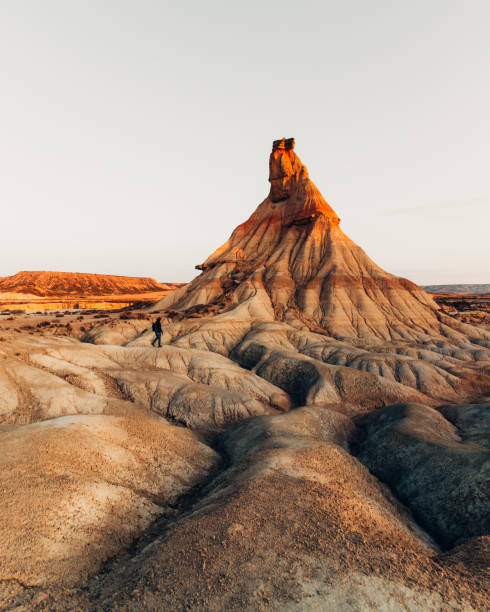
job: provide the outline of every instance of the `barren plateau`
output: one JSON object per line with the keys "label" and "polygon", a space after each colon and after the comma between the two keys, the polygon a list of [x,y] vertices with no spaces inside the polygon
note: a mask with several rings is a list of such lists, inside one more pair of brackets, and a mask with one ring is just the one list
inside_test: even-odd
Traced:
{"label": "barren plateau", "polygon": [[47,272],[23,271],[11,276],[0,278],[0,312],[15,310],[28,311],[74,309],[114,309],[127,307],[139,303],[152,303],[181,285],[180,283],[159,283],[151,278],[126,277],[97,274],[85,274],[66,272]]}

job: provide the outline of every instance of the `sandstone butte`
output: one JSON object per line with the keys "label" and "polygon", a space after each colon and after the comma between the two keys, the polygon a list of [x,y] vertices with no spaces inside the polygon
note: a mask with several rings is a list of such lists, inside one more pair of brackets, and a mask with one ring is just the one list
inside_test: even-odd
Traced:
{"label": "sandstone butte", "polygon": [[163,318],[163,348],[154,348],[147,318],[94,323],[82,339],[3,330],[0,345],[0,473],[0,600],[6,609],[87,610],[479,610],[489,609],[489,446],[490,332],[447,315],[419,286],[383,271],[341,231],[339,217],[320,194],[294,150],[294,139],[275,140],[269,164],[270,193],[246,222],[236,228],[228,241],[198,266],[200,273],[192,282],[168,294],[142,314]]}

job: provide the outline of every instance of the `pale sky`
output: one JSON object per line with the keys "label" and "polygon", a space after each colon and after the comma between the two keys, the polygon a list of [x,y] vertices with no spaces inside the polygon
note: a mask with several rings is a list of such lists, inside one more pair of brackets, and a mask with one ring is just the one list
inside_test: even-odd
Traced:
{"label": "pale sky", "polygon": [[23,270],[57,270],[155,277],[161,281],[188,281],[198,273],[194,269],[248,217],[268,193],[268,158],[273,140],[284,136],[296,138],[296,151],[308,168],[310,176],[341,219],[341,228],[383,268],[422,284],[490,282],[490,2],[486,0],[247,0],[173,0],[0,0],[0,199],[1,207],[0,276]]}

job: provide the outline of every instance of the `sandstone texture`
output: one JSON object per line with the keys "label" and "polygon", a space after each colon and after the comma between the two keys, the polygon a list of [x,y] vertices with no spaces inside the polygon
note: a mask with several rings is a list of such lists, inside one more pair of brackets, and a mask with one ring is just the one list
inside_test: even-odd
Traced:
{"label": "sandstone texture", "polygon": [[[51,590],[42,594],[45,609],[148,609],[245,610],[268,609],[478,610],[486,607],[485,580],[477,565],[488,552],[488,542],[477,541],[478,559],[462,564],[469,552],[462,547],[445,554],[386,487],[346,450],[356,429],[348,417],[321,407],[306,407],[282,415],[256,417],[233,426],[219,438],[217,445],[227,458],[230,465],[203,489],[193,507],[155,529],[150,545],[143,539],[130,554],[115,559],[97,579],[89,580],[83,592]],[[34,602],[41,595],[30,590]]]}
{"label": "sandstone texture", "polygon": [[0,434],[0,466],[2,493],[0,501],[0,581],[18,580],[25,585],[68,584],[79,583],[98,570],[106,560],[127,547],[168,505],[193,486],[217,464],[219,456],[187,430],[173,426],[161,419],[146,416],[128,417],[83,415],[56,418],[30,425],[14,427]]}
{"label": "sandstone texture", "polygon": [[[488,608],[489,498],[489,454],[490,332],[484,326],[464,323],[410,281],[386,273],[341,231],[339,217],[318,191],[294,149],[294,138],[274,141],[269,163],[270,193],[246,222],[237,227],[227,242],[197,266],[200,274],[150,306],[103,313],[16,315],[0,317],[0,461],[3,491],[0,525],[0,601],[6,609],[80,610],[482,610]],[[161,348],[153,347],[151,325],[157,316],[162,320]]]}

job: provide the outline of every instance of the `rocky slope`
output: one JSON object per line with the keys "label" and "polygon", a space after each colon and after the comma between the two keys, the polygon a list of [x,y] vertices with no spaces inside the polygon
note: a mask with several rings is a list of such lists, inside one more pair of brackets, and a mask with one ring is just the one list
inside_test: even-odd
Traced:
{"label": "rocky slope", "polygon": [[[0,443],[7,451],[0,467],[7,494],[0,498],[0,550],[10,551],[0,565],[0,599],[5,607],[53,610],[171,609],[180,610],[275,610],[334,609],[479,610],[488,608],[489,528],[485,512],[489,504],[486,394],[490,392],[490,333],[482,327],[465,324],[445,312],[418,286],[383,271],[341,231],[338,216],[321,196],[295,152],[293,139],[275,141],[270,159],[270,194],[245,223],[202,264],[195,280],[130,318],[113,313],[61,338],[51,324],[25,329],[5,326],[0,339]],[[22,563],[14,551],[12,537],[24,548],[32,538],[37,556]],[[163,325],[162,348],[152,348],[151,320],[160,315]],[[71,498],[68,505],[57,499],[65,481]],[[39,497],[45,522],[38,520]],[[73,507],[91,510],[78,516]]]}

